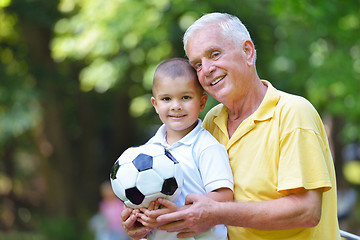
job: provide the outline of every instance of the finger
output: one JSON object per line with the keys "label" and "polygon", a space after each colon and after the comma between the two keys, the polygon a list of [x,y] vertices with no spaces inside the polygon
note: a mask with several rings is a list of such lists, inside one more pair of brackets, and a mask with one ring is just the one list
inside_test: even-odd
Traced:
{"label": "finger", "polygon": [[192,204],[199,199],[199,195],[201,194],[188,194],[185,199],[185,205],[190,204]]}
{"label": "finger", "polygon": [[169,209],[174,210],[172,211],[176,211],[177,207],[178,206],[174,203],[168,200],[163,198],[159,198],[157,201],[157,203],[162,205]]}
{"label": "finger", "polygon": [[154,229],[152,228],[156,228],[160,225],[156,222],[150,222],[144,221],[144,220],[140,218],[141,219],[136,220],[144,226],[148,228]]}
{"label": "finger", "polygon": [[165,208],[163,209],[160,208],[160,209],[150,211],[146,210],[145,209],[144,214],[148,215],[147,216],[155,219],[161,215],[166,214],[172,212]]}
{"label": "finger", "polygon": [[140,219],[148,223],[151,223],[156,222],[156,219],[148,217],[146,214],[139,213],[141,214],[138,214],[137,219],[140,220]]}
{"label": "finger", "polygon": [[152,229],[148,228],[142,227],[144,228],[137,228],[133,229],[130,231],[128,233],[129,236],[135,239],[145,238],[149,233],[151,230]]}
{"label": "finger", "polygon": [[185,219],[186,215],[185,215],[184,211],[177,211],[179,212],[174,212],[160,215],[156,218],[159,223],[166,223],[178,221]]}
{"label": "finger", "polygon": [[154,210],[155,208],[155,201],[153,201],[153,203],[152,201],[147,209],[150,210]]}
{"label": "finger", "polygon": [[177,234],[177,238],[185,238],[192,237],[198,234],[192,231],[190,232],[181,232]]}
{"label": "finger", "polygon": [[183,232],[184,229],[188,229],[187,228],[184,221],[175,221],[177,222],[173,222],[160,226],[159,229],[162,230],[169,232]]}
{"label": "finger", "polygon": [[122,225],[125,230],[127,230],[131,229],[134,225],[137,219],[137,217],[136,216],[132,214],[132,215],[129,216],[126,220],[122,222]]}
{"label": "finger", "polygon": [[139,218],[136,220],[142,224],[142,225],[146,227],[150,227],[150,223],[146,221],[141,218]]}
{"label": "finger", "polygon": [[160,208],[161,204],[157,201],[155,203],[154,210],[156,210]]}
{"label": "finger", "polygon": [[121,217],[122,221],[126,221],[132,212],[132,209],[127,207],[125,207],[121,213]]}

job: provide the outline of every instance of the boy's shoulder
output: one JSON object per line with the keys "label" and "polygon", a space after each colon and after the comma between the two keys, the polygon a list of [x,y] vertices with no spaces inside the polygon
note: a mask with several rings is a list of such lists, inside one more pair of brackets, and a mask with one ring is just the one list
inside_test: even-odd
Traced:
{"label": "boy's shoulder", "polygon": [[207,130],[205,128],[201,127],[197,135],[197,139],[195,143],[199,149],[200,148],[203,149],[203,150],[209,147],[217,146],[221,147],[225,147],[224,146],[220,144],[216,138]]}

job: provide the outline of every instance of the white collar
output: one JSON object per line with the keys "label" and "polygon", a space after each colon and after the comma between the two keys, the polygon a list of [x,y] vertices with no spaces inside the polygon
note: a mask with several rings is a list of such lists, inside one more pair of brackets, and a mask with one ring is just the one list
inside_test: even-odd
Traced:
{"label": "white collar", "polygon": [[[182,144],[186,145],[190,145],[194,143],[196,139],[196,135],[199,133],[202,128],[201,126],[202,122],[201,118],[200,120],[199,118],[197,124],[194,129],[181,139],[172,145],[173,146],[179,145]],[[165,147],[169,147],[169,145],[166,140],[166,127],[164,123],[158,130],[155,134],[153,138],[152,137],[152,142],[156,144],[159,144]]]}

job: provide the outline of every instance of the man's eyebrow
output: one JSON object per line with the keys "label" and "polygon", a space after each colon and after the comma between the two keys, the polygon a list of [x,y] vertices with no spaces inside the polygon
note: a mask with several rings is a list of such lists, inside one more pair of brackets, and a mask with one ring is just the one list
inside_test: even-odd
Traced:
{"label": "man's eyebrow", "polygon": [[[206,56],[210,56],[212,52],[217,51],[217,48],[215,47],[212,47],[208,48],[208,49],[204,51],[203,55]],[[189,60],[189,62],[192,66],[193,65],[197,62],[198,62],[198,59],[194,59],[196,60]]]}
{"label": "man's eyebrow", "polygon": [[190,61],[189,59],[190,66],[191,64],[193,66],[197,61],[198,63],[198,60],[194,60]]}

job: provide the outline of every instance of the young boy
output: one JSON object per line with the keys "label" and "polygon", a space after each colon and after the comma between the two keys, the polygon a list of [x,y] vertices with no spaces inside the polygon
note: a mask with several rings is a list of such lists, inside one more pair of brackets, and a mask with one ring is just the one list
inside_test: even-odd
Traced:
{"label": "young boy", "polygon": [[[233,201],[233,178],[226,149],[208,132],[201,126],[202,120],[198,119],[199,111],[203,111],[208,97],[204,92],[197,79],[196,72],[186,59],[174,58],[165,61],[160,64],[155,71],[152,91],[153,95],[151,101],[159,117],[163,124],[152,138],[147,143],[158,144],[165,148],[180,162],[184,175],[184,182],[182,191],[179,197],[174,203],[178,206],[184,206],[186,195],[190,193],[197,193],[206,194],[213,199],[219,201]],[[216,240],[227,239],[227,231],[225,225],[218,225],[208,231],[194,237],[186,239],[211,239]],[[167,239],[176,239],[176,233],[171,233],[154,229],[147,235],[148,239],[166,240]],[[140,213],[138,221],[148,226],[146,220],[148,217]]]}

